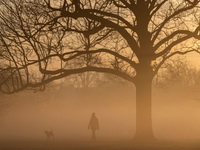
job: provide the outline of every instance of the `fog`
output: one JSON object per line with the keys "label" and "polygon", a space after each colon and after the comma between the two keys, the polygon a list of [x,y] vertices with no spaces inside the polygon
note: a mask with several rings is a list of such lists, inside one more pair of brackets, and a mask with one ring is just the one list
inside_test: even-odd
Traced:
{"label": "fog", "polygon": [[[32,140],[47,141],[46,136],[44,133],[45,130],[53,130],[56,141],[91,141],[91,130],[88,130],[88,124],[92,113],[95,112],[100,124],[100,129],[97,133],[97,141],[129,141],[133,139],[135,132],[135,87],[130,85],[124,86],[110,87],[102,89],[95,88],[81,89],[77,89],[66,87],[55,90],[48,90],[41,92],[26,91],[16,94],[2,97],[11,103],[6,109],[5,113],[1,115],[0,123],[0,140]],[[190,91],[178,88],[161,89],[153,87],[153,130],[157,139],[173,141],[183,141],[196,142],[200,140],[200,116],[200,102],[198,99],[198,93],[193,90]]]}

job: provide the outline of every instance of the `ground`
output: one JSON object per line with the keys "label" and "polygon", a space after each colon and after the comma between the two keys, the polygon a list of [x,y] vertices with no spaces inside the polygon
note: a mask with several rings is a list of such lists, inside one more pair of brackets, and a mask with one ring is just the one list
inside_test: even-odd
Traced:
{"label": "ground", "polygon": [[137,143],[116,141],[116,142],[89,142],[80,142],[58,141],[10,141],[1,141],[0,144],[0,149],[3,150],[199,150],[200,148],[200,144],[198,143],[167,143],[147,144]]}

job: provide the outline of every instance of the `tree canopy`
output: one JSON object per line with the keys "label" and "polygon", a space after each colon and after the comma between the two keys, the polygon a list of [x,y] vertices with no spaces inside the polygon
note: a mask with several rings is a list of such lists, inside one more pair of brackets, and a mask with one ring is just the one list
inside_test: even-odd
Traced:
{"label": "tree canopy", "polygon": [[198,52],[200,35],[200,13],[199,0],[182,0],[178,1],[170,0],[95,0],[60,0],[56,1],[50,0],[2,0],[0,3],[0,26],[1,68],[0,72],[1,76],[1,91],[11,93],[19,91],[29,87],[40,87],[54,80],[62,78],[73,74],[82,73],[87,71],[104,72],[117,75],[134,83],[142,68],[155,75],[162,64],[169,58],[177,54],[185,54],[194,51]]}

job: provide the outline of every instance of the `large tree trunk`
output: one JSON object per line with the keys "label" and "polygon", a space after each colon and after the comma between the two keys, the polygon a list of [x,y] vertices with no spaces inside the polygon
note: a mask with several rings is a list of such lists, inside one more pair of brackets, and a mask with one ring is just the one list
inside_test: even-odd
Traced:
{"label": "large tree trunk", "polygon": [[147,69],[146,71],[139,72],[137,75],[137,79],[135,84],[136,90],[136,131],[135,138],[133,138],[137,141],[145,142],[150,142],[155,141],[155,138],[153,133],[152,122],[152,86],[153,74],[152,76],[150,69],[147,73]]}

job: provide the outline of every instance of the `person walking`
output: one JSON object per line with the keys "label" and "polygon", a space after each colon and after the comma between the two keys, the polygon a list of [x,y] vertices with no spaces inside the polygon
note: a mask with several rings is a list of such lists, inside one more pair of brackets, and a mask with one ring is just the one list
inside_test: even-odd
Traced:
{"label": "person walking", "polygon": [[91,129],[92,131],[92,141],[96,141],[96,135],[95,131],[98,130],[99,130],[99,123],[97,117],[96,118],[95,113],[92,113],[92,114],[91,118],[89,122],[88,129]]}

